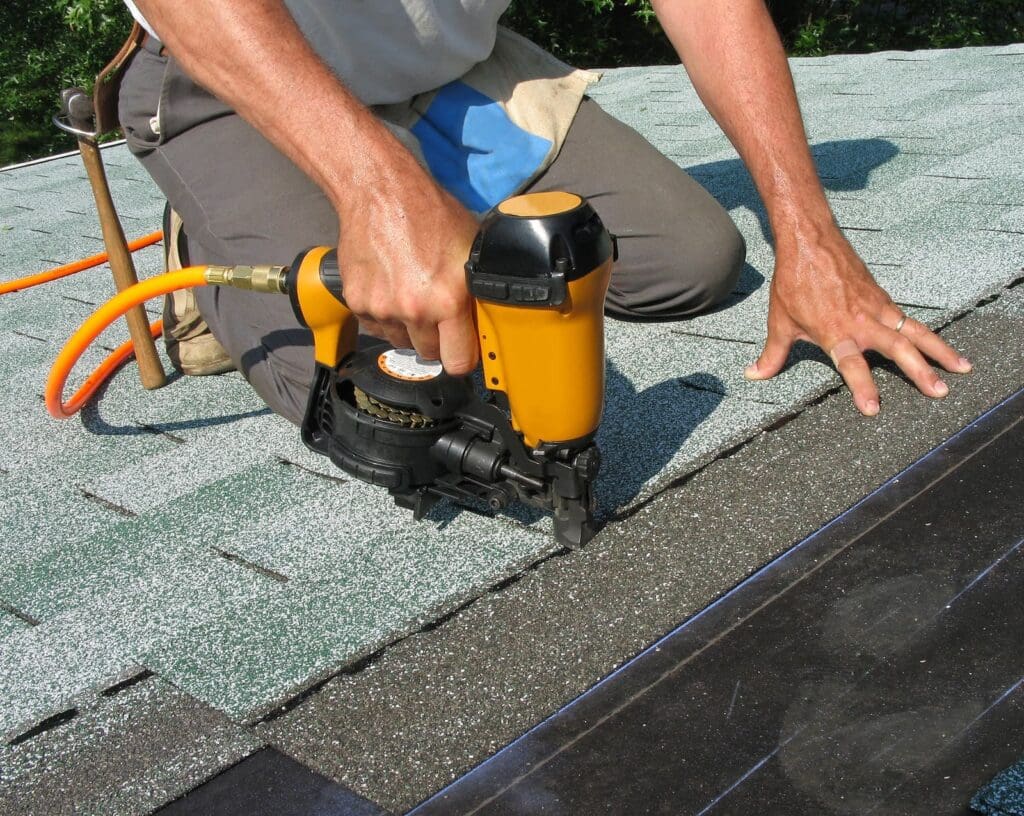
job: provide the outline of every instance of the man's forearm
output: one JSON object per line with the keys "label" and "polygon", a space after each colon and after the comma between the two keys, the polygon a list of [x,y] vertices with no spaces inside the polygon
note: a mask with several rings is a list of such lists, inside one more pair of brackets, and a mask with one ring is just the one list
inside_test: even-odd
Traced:
{"label": "man's forearm", "polygon": [[776,243],[776,262],[770,290],[766,343],[760,356],[745,372],[750,379],[768,379],[781,371],[796,340],[810,340],[828,353],[851,390],[857,409],[869,416],[879,412],[879,394],[863,352],[876,349],[894,361],[924,394],[941,399],[949,390],[925,359],[925,354],[950,371],[968,372],[971,364],[924,325],[907,317],[875,280],[836,226],[812,161],[791,76],[779,38],[763,0],[652,0],[663,26],[680,55],[699,95],[736,147],[752,175],[767,208]]}
{"label": "man's forearm", "polygon": [[[340,216],[338,253],[342,261],[346,303],[369,332],[385,337],[397,347],[413,347],[425,357],[442,360],[447,371],[456,375],[467,374],[477,362],[478,349],[463,267],[477,227],[473,217],[424,170],[410,152],[342,84],[312,50],[280,0],[196,0],[185,5],[175,0],[137,0],[138,7],[191,77],[236,110],[321,187]],[[253,195],[261,194],[254,174]]]}
{"label": "man's forearm", "polygon": [[834,223],[810,154],[790,71],[780,40],[762,0],[652,0],[660,22],[678,52],[701,99],[733,143],[749,169],[768,210],[776,241],[819,233]]}
{"label": "man's forearm", "polygon": [[172,0],[139,0],[137,4],[171,53],[194,80],[234,108],[319,185],[340,212],[359,203],[353,193],[387,181],[388,169],[398,164],[402,174],[419,171],[414,159],[365,106],[349,93],[306,42],[281,0],[253,0],[225,3],[214,0],[198,0],[185,4]]}

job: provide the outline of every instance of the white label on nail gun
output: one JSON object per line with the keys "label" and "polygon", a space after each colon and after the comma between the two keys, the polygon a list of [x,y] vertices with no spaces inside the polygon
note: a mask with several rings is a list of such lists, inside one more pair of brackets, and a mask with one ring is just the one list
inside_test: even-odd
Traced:
{"label": "white label on nail gun", "polygon": [[440,375],[444,371],[441,362],[422,358],[413,349],[391,349],[378,356],[378,365],[386,373],[399,379],[413,381],[422,381],[432,379]]}

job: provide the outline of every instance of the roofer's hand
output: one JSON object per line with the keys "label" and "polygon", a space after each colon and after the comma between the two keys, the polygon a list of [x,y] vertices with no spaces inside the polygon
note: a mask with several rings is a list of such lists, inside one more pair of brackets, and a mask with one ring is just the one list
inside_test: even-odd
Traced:
{"label": "roofer's hand", "polygon": [[339,258],[346,300],[366,330],[398,347],[412,347],[424,358],[441,360],[447,373],[464,376],[476,366],[478,345],[464,267],[478,225],[470,213],[419,169],[410,155],[411,166],[393,184],[388,181],[394,174],[387,172],[373,184],[371,192],[359,198],[359,206],[341,210]]}
{"label": "roofer's hand", "polygon": [[873,278],[862,261],[836,227],[813,245],[780,245],[771,286],[767,341],[759,359],[745,370],[746,377],[759,380],[770,378],[781,370],[796,339],[812,341],[829,354],[852,393],[854,402],[863,415],[874,416],[879,410],[878,391],[863,353],[869,349],[878,351],[896,363],[924,395],[939,398],[947,395],[949,389],[926,359],[930,357],[949,372],[968,373],[972,365],[926,326],[908,317],[897,331],[904,314]]}
{"label": "roofer's hand", "polygon": [[413,345],[422,356],[440,360],[452,374],[466,374],[475,366],[478,350],[463,268],[477,226],[472,217],[455,200],[443,192],[380,120],[343,86],[313,50],[280,0],[223,3],[216,0],[198,0],[187,4],[166,0],[138,0],[138,5],[173,55],[196,81],[233,107],[323,189],[338,212],[341,224],[339,262],[348,303],[357,316],[397,345]]}

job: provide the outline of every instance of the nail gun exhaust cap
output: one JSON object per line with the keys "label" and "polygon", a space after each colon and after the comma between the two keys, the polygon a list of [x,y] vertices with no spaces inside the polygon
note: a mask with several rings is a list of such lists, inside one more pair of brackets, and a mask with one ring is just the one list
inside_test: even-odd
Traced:
{"label": "nail gun exhaust cap", "polygon": [[481,223],[466,266],[468,288],[476,298],[527,306],[558,306],[565,300],[567,283],[585,276],[615,255],[613,239],[588,201],[580,195],[566,192],[525,193],[508,199],[490,211]]}
{"label": "nail gun exhaust cap", "polygon": [[432,360],[426,360],[418,355],[413,349],[403,349],[391,348],[380,354],[378,358],[378,366],[387,374],[394,378],[416,382],[420,382],[436,378],[443,373],[443,367],[440,361]]}
{"label": "nail gun exhaust cap", "polygon": [[496,208],[501,214],[522,217],[532,217],[545,216],[572,211],[584,203],[584,199],[577,194],[561,191],[548,191],[550,192],[530,193],[511,197],[499,203]]}

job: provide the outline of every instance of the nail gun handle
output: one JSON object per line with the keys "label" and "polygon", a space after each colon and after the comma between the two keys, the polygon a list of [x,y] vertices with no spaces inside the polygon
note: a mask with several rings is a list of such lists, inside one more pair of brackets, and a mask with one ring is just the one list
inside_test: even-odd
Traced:
{"label": "nail gun handle", "polygon": [[357,342],[358,324],[356,316],[345,304],[336,250],[329,247],[316,247],[300,253],[291,266],[287,288],[294,312],[298,320],[313,332],[315,362],[332,369],[336,368],[344,358],[355,350]]}

